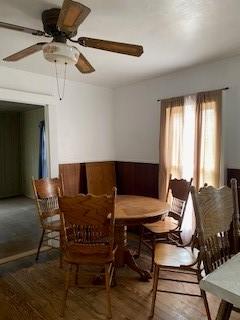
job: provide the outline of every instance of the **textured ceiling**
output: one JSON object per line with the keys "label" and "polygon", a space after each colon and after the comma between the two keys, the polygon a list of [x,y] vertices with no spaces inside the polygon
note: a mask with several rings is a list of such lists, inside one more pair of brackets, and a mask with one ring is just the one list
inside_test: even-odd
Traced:
{"label": "textured ceiling", "polygon": [[[140,44],[144,46],[144,54],[138,58],[111,53],[89,48],[78,47],[96,69],[95,73],[87,75],[82,75],[73,67],[68,69],[67,78],[72,80],[110,87],[116,87],[154,77],[186,67],[240,53],[240,38],[239,34],[240,24],[239,14],[240,10],[240,0],[129,0],[99,0],[95,1],[83,0],[81,2],[91,8],[91,13],[79,28],[78,36],[86,36],[109,40]],[[46,9],[61,6],[62,0],[0,0],[0,21],[8,22],[38,29],[42,29],[41,12]],[[38,37],[11,30],[0,29],[0,37],[1,41],[0,54],[1,59],[8,55],[40,41],[45,41],[46,38]],[[44,60],[41,51],[32,56],[15,63],[7,63],[5,66],[9,67],[47,75],[54,75],[54,65]]]}

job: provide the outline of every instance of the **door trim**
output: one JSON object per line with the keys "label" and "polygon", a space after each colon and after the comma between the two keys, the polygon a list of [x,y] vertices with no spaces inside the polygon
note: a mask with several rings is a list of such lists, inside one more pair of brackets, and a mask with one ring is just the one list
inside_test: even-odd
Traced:
{"label": "door trim", "polygon": [[0,100],[6,101],[15,102],[26,104],[30,104],[42,106],[44,107],[44,112],[46,127],[46,131],[48,144],[48,153],[49,175],[50,177],[54,177],[58,176],[58,163],[57,136],[57,126],[56,105],[56,101],[55,97],[51,95],[30,92],[10,89],[0,88]]}

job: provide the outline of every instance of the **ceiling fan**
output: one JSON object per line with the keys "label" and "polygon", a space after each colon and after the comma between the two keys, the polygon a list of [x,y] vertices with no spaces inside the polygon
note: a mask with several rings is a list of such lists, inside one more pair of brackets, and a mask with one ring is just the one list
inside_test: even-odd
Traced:
{"label": "ceiling fan", "polygon": [[48,61],[53,62],[69,64],[74,64],[81,73],[90,73],[96,71],[93,67],[83,55],[76,47],[68,45],[67,41],[73,42],[85,47],[87,47],[139,57],[143,52],[143,46],[103,40],[85,37],[81,37],[76,40],[72,39],[77,34],[77,30],[81,23],[84,21],[91,11],[89,8],[82,4],[71,0],[64,0],[63,4],[61,9],[57,8],[53,8],[42,12],[43,31],[24,27],[3,22],[0,22],[0,27],[23,32],[31,34],[35,36],[43,36],[49,38],[53,38],[52,42],[39,42],[31,46],[9,56],[3,59],[5,61],[9,61],[14,62],[24,58],[37,52],[43,49],[44,56]]}

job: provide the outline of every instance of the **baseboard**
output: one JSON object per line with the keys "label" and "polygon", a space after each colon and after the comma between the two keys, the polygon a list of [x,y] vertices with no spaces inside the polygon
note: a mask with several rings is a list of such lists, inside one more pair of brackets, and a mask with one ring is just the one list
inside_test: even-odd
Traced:
{"label": "baseboard", "polygon": [[[17,260],[28,256],[35,255],[37,253],[37,249],[34,249],[27,251],[14,255],[4,258],[0,259],[0,265],[3,264]],[[46,251],[51,249],[51,247],[47,246],[43,246],[45,247],[42,247],[40,251],[42,251],[40,252]]]}

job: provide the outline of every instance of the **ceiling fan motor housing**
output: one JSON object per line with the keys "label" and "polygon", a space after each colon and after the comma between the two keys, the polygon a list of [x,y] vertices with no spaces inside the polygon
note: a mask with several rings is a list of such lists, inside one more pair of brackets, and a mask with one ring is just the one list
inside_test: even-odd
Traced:
{"label": "ceiling fan motor housing", "polygon": [[61,9],[57,8],[51,8],[53,9],[46,10],[42,12],[42,19],[44,31],[49,35],[55,38],[54,40],[60,42],[66,42],[66,37],[70,38],[76,35],[77,33],[77,31],[69,33],[62,32],[58,29],[57,25],[58,19]]}

